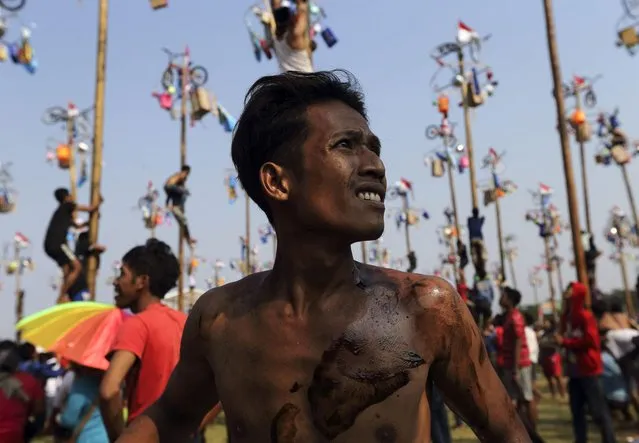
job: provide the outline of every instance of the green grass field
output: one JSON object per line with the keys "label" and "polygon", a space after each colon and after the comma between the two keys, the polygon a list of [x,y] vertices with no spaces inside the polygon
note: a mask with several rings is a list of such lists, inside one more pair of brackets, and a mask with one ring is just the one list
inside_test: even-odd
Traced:
{"label": "green grass field", "polygon": [[[572,434],[569,408],[566,400],[551,400],[544,389],[545,386],[541,385],[541,391],[544,397],[540,402],[538,431],[547,443],[572,443]],[[224,416],[220,416],[214,425],[210,426],[207,432],[207,443],[227,443],[226,434],[224,424]],[[478,441],[468,427],[465,426],[460,429],[452,431],[454,443],[473,443]],[[624,443],[626,437],[633,435],[639,435],[639,431],[633,430],[631,426],[626,425],[622,425],[618,423],[618,443]],[[589,426],[591,433],[590,441],[595,442],[600,441],[594,425]],[[50,443],[51,440],[45,438],[37,440],[37,443]],[[450,424],[454,423],[451,417]]]}
{"label": "green grass field", "polygon": [[[573,443],[572,435],[571,420],[567,399],[563,400],[551,400],[545,388],[545,383],[540,386],[540,390],[544,396],[541,401],[539,411],[539,418],[538,431],[547,443]],[[207,436],[207,443],[227,443],[223,417],[219,417],[217,422],[208,429]],[[478,441],[472,432],[467,426],[452,431],[453,439],[454,443],[474,443]],[[624,443],[626,437],[639,435],[638,431],[633,431],[632,427],[627,425],[622,425],[617,422],[618,426],[618,443]],[[592,423],[588,429],[591,431],[589,441],[594,442],[600,441],[596,427]],[[452,416],[450,420],[451,426],[454,422]]]}

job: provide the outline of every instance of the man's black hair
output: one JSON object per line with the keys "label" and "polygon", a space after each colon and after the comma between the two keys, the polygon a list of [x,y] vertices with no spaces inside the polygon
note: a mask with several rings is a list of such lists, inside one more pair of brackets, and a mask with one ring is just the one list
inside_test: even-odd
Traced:
{"label": "man's black hair", "polygon": [[599,320],[605,313],[610,312],[609,299],[602,297],[600,298],[593,299],[591,305],[591,309],[594,315]]}
{"label": "man's black hair", "polygon": [[136,276],[147,275],[149,278],[149,290],[153,296],[163,299],[167,292],[175,287],[179,274],[179,265],[176,257],[169,246],[165,243],[156,239],[149,239],[146,244],[134,247],[124,255],[122,262],[127,265]]}
{"label": "man's black hair", "polygon": [[535,322],[533,315],[529,312],[524,312],[523,315],[525,322],[527,326],[533,326]]}
{"label": "man's black hair", "polygon": [[236,127],[232,143],[232,159],[237,170],[240,182],[250,197],[265,213],[269,221],[273,221],[269,205],[262,189],[259,175],[262,165],[271,161],[288,168],[298,176],[301,169],[301,149],[308,136],[309,130],[306,111],[309,106],[330,101],[341,101],[356,111],[368,121],[363,95],[354,76],[345,70],[336,70],[311,73],[289,72],[283,74],[262,77],[251,86],[245,98],[245,107]]}
{"label": "man's black hair", "polygon": [[503,326],[505,318],[505,316],[501,313],[494,316],[491,323],[494,327]]}
{"label": "man's black hair", "polygon": [[517,290],[513,288],[509,287],[506,287],[502,290],[504,291],[504,295],[510,300],[514,307],[517,307],[521,301],[522,295],[521,297],[521,293]]}
{"label": "man's black hair", "polygon": [[2,340],[0,343],[0,372],[11,373],[15,373],[20,363],[20,357],[18,351],[18,345],[14,341],[8,340]]}
{"label": "man's black hair", "polygon": [[57,188],[54,192],[54,196],[57,202],[59,203],[63,203],[67,196],[70,194],[68,189],[64,188]]}
{"label": "man's black hair", "polygon": [[280,7],[278,8],[273,10],[273,16],[276,23],[279,24],[285,23],[289,21],[291,16],[291,12],[290,8],[286,7]]}
{"label": "man's black hair", "polygon": [[610,313],[623,313],[624,311],[623,303],[620,297],[612,296],[610,296],[608,301],[608,305]]}
{"label": "man's black hair", "polygon": [[36,352],[36,347],[32,344],[28,342],[24,342],[20,344],[19,344],[17,350],[19,354],[22,361],[27,361],[32,360]]}
{"label": "man's black hair", "polygon": [[191,171],[191,167],[189,165],[185,165],[181,167],[181,171],[184,172],[189,172]]}

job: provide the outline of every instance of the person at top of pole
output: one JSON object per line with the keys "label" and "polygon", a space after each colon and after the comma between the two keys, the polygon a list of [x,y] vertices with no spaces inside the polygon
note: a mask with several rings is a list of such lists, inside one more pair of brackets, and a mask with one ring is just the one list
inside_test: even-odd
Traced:
{"label": "person at top of pole", "polygon": [[45,253],[59,266],[63,274],[63,280],[60,286],[60,291],[57,302],[60,303],[69,301],[68,293],[71,286],[82,272],[82,265],[67,243],[67,237],[69,229],[73,226],[80,227],[75,223],[74,216],[75,211],[93,212],[97,211],[103,200],[101,197],[96,205],[85,206],[76,204],[69,192],[67,188],[59,188],[54,191],[54,197],[59,204],[54,212],[50,221],[45,235],[44,248]]}
{"label": "person at top of pole", "polygon": [[314,42],[310,39],[309,28],[309,7],[308,0],[295,0],[295,12],[291,7],[291,0],[271,0],[275,25],[275,30],[273,40],[273,46],[281,74],[288,71],[295,71],[309,73],[313,72],[312,55]]}
{"label": "person at top of pole", "polygon": [[378,239],[384,230],[386,179],[380,140],[370,129],[362,92],[352,74],[342,71],[308,73],[293,72],[261,78],[251,87],[232,142],[232,158],[245,191],[265,213],[278,238],[274,269],[252,274],[240,280],[209,291],[197,300],[185,327],[179,361],[161,398],[126,429],[119,443],[180,442],[196,429],[205,415],[218,401],[223,404],[231,442],[356,442],[391,441],[397,443],[430,442],[427,379],[432,380],[448,405],[460,414],[482,440],[494,443],[531,442],[488,358],[481,335],[465,305],[452,286],[441,278],[398,271],[355,262],[351,244]]}
{"label": "person at top of pole", "polygon": [[185,202],[189,193],[185,185],[191,170],[190,166],[184,165],[181,170],[171,175],[166,181],[164,186],[164,190],[166,194],[166,203],[167,211],[173,213],[177,221],[184,231],[184,235],[187,242],[191,248],[195,245],[196,240],[191,237],[185,212]]}

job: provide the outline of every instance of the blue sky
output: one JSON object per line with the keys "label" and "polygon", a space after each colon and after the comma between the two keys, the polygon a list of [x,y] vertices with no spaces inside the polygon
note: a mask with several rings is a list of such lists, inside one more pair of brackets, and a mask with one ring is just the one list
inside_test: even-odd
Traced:
{"label": "blue sky", "polygon": [[[493,33],[482,54],[500,83],[495,96],[473,114],[474,143],[478,158],[492,146],[507,153],[504,177],[516,181],[520,191],[502,201],[505,234],[516,234],[520,253],[516,263],[518,281],[526,302],[532,301],[532,292],[527,284],[527,270],[541,261],[543,246],[534,226],[524,222],[524,213],[532,205],[527,191],[543,182],[555,188],[555,204],[566,214],[566,198],[553,100],[541,1],[513,3],[507,0],[430,2],[422,1],[380,2],[322,0],[331,27],[340,40],[330,51],[321,41],[314,60],[318,69],[347,68],[358,77],[367,96],[372,128],[381,137],[389,183],[404,177],[415,182],[415,206],[427,208],[432,216],[411,232],[420,272],[431,273],[442,250],[434,232],[444,221],[442,211],[449,203],[447,179],[433,179],[421,160],[436,144],[424,138],[424,127],[439,120],[428,83],[435,67],[428,55],[436,44],[454,39],[458,18],[482,33]],[[206,67],[210,74],[209,86],[230,113],[239,116],[247,88],[260,76],[276,72],[276,63],[254,61],[242,17],[250,2],[193,0],[185,2],[170,1],[169,8],[154,13],[147,2],[111,2],[108,48],[103,186],[104,202],[99,240],[109,247],[99,277],[99,301],[111,301],[112,289],[106,284],[112,262],[148,236],[134,207],[148,180],[160,182],[179,167],[179,126],[158,108],[150,94],[159,89],[159,79],[167,60],[159,48],[165,46],[177,50],[189,44],[195,62]],[[45,162],[45,139],[63,136],[59,129],[42,125],[39,118],[47,107],[73,101],[82,109],[93,102],[97,24],[97,1],[37,2],[30,0],[21,20],[38,24],[32,36],[40,66],[36,75],[30,76],[20,67],[7,63],[2,65],[0,124],[2,139],[0,161],[11,161],[20,199],[16,213],[0,216],[0,242],[10,242],[15,231],[21,231],[33,241],[30,253],[36,262],[36,271],[25,274],[26,314],[50,306],[57,296],[48,285],[57,268],[42,252],[43,235],[54,207],[53,188],[68,185],[67,175]],[[556,2],[555,9],[563,76],[605,74],[596,87],[602,110],[620,106],[621,120],[631,137],[639,135],[629,123],[639,120],[639,90],[633,86],[637,60],[614,46],[615,27],[622,10],[616,2],[583,2],[577,15],[571,3]],[[228,205],[223,181],[226,169],[230,167],[230,138],[211,117],[188,132],[188,162],[193,165],[188,212],[193,234],[200,242],[197,253],[209,259],[237,257],[244,224],[244,204]],[[600,247],[610,252],[601,235],[610,209],[615,203],[629,210],[619,169],[595,166],[592,159],[598,143],[587,144],[593,221]],[[3,276],[0,297],[0,336],[12,336],[14,279]],[[604,290],[620,286],[620,270],[606,258],[599,261],[599,281]],[[498,258],[494,209],[486,209],[485,237],[492,261]],[[471,210],[468,174],[456,177],[460,212],[464,219]],[[389,221],[384,238],[393,254],[405,254],[402,233]],[[157,234],[172,245],[177,244],[177,227],[165,225]],[[253,204],[253,237],[266,219]],[[460,124],[459,137],[463,138],[461,110],[452,107],[451,120]],[[639,184],[639,169],[634,162],[630,167],[633,189]],[[561,236],[561,251],[570,258],[570,236]],[[209,268],[203,265],[197,277],[202,286],[209,275]],[[81,204],[88,200],[88,186],[78,194]],[[573,278],[574,269],[564,265],[564,279]],[[271,257],[270,245],[260,252],[264,262]],[[578,150],[572,146],[577,175]],[[635,279],[635,263],[630,264],[630,278]],[[479,179],[489,178],[484,170],[479,170]],[[539,296],[548,297],[545,283]],[[227,281],[238,276],[226,271]]]}

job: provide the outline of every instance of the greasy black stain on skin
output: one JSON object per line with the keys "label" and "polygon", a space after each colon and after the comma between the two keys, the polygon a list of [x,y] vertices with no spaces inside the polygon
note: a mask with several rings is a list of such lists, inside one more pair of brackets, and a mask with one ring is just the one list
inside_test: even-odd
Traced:
{"label": "greasy black stain on skin", "polygon": [[397,431],[393,426],[389,424],[385,424],[377,428],[375,432],[375,438],[378,443],[397,443]]}
{"label": "greasy black stain on skin", "polygon": [[323,354],[321,362],[314,372],[312,383],[308,390],[308,398],[314,425],[326,439],[331,440],[351,427],[359,414],[370,406],[381,402],[410,382],[409,370],[424,365],[424,360],[414,352],[400,349],[393,343],[384,343],[379,340],[368,341],[363,337],[358,337],[348,333],[335,341],[331,347]]}
{"label": "greasy black stain on skin", "polygon": [[410,296],[414,298],[418,298],[422,295],[424,290],[428,286],[423,282],[419,281],[413,282],[411,280],[410,285]]}
{"label": "greasy black stain on skin", "polygon": [[290,389],[289,392],[291,393],[295,393],[302,387],[296,381]]}
{"label": "greasy black stain on skin", "polygon": [[295,420],[300,411],[298,407],[290,403],[286,403],[276,415],[272,421],[271,428],[271,443],[294,443],[297,432],[297,428],[295,424]]}

